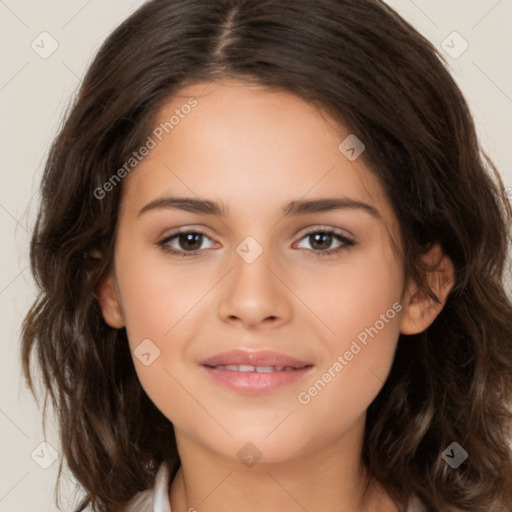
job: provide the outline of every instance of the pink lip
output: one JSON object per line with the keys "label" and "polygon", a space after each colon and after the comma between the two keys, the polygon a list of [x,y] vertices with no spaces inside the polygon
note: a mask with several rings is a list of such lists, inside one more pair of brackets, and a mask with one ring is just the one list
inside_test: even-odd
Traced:
{"label": "pink lip", "polygon": [[[302,361],[280,353],[271,351],[248,352],[241,350],[233,350],[203,360],[200,365],[215,382],[241,393],[251,395],[256,395],[270,392],[300,380],[313,369],[313,365],[306,361]],[[244,372],[215,368],[222,365],[241,365],[287,367],[292,367],[295,369],[270,372]]]}
{"label": "pink lip", "polygon": [[281,353],[273,351],[263,351],[251,352],[239,349],[233,350],[218,354],[201,361],[200,364],[206,366],[235,365],[270,366],[290,366],[296,368],[301,368],[312,364],[311,362],[299,360]]}

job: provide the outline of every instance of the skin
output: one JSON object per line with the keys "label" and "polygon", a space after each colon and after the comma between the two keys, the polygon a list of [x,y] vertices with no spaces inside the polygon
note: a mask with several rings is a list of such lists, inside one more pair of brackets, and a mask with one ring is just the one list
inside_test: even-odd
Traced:
{"label": "skin", "polygon": [[[189,85],[161,109],[157,126],[194,96],[198,105],[175,126],[124,181],[116,243],[113,273],[102,283],[99,295],[105,321],[114,328],[126,327],[132,352],[147,338],[161,351],[148,367],[133,356],[138,378],[149,397],[174,426],[182,465],[170,489],[172,512],[194,509],[200,512],[227,511],[367,511],[396,512],[399,508],[374,480],[364,492],[367,474],[361,458],[366,411],[384,383],[392,363],[399,334],[412,334],[427,329],[441,309],[453,281],[453,266],[437,245],[424,258],[439,265],[429,277],[429,282],[442,301],[439,306],[420,293],[415,284],[405,281],[403,266],[392,246],[392,236],[401,245],[397,220],[383,189],[360,157],[351,163],[337,147],[351,133],[305,101],[287,93],[266,90],[236,80]],[[248,396],[217,385],[199,366],[200,359],[235,348],[275,350],[314,363],[313,373],[304,380],[260,396]],[[346,351],[358,334],[376,322],[395,303],[403,307],[307,405],[297,399]],[[282,209],[289,201],[346,196],[376,208],[378,217],[356,207],[283,217]],[[162,207],[139,213],[147,204],[170,195],[203,198],[224,203],[226,216],[190,212]],[[188,257],[166,253],[158,243],[179,228],[201,229],[208,236],[194,240],[200,252]],[[304,233],[316,227],[336,230],[357,243],[329,257],[317,254],[343,245],[335,238],[320,245]],[[235,251],[246,237],[251,235],[264,251],[250,264]],[[250,441],[262,454],[257,464],[247,468],[236,455]],[[169,245],[185,253],[189,245],[175,237]]]}

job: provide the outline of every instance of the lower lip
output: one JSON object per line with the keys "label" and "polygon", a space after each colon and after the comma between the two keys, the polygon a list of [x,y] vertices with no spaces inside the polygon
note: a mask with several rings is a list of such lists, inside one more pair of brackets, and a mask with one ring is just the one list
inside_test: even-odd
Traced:
{"label": "lower lip", "polygon": [[255,395],[267,393],[278,389],[286,385],[297,382],[312,371],[313,366],[308,366],[300,369],[284,371],[266,372],[243,372],[219,369],[201,365],[211,377],[215,381],[235,391],[247,394]]}

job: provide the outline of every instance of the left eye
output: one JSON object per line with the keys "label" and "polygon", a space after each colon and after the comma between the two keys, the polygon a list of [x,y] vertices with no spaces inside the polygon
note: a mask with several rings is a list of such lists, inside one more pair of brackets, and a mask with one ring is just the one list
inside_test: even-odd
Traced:
{"label": "left eye", "polygon": [[[333,230],[325,229],[316,229],[305,234],[300,240],[307,239],[311,247],[305,249],[309,252],[312,252],[319,256],[328,255],[340,252],[349,247],[355,245],[354,241],[339,233]],[[211,237],[200,231],[182,231],[170,235],[159,242],[158,245],[165,251],[173,254],[185,256],[192,256],[203,249],[202,244],[205,238],[211,241]],[[338,241],[339,245],[335,248],[331,248],[332,241]],[[174,246],[177,242],[178,247]],[[215,246],[214,242],[211,246]]]}
{"label": "left eye", "polygon": [[[301,240],[306,239],[320,250],[315,250],[315,248],[307,249],[316,253],[320,256],[323,255],[328,255],[340,252],[349,247],[355,245],[354,241],[335,231],[326,229],[322,230],[318,230],[311,231],[305,234]],[[326,247],[331,245],[334,239],[340,243],[337,247],[333,248]]]}

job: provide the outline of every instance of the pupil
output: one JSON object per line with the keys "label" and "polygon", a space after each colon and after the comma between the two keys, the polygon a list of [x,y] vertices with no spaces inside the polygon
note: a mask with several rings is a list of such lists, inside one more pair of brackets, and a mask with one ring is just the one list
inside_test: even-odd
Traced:
{"label": "pupil", "polygon": [[[200,240],[199,243],[195,242],[197,246],[198,247],[191,247],[191,245],[194,245],[194,238],[199,238],[203,235],[188,233],[190,234],[181,235],[180,238],[180,244],[182,247],[187,248],[191,250],[199,249],[201,245]],[[182,246],[181,242],[183,241],[183,237],[185,240],[185,242]]]}
{"label": "pupil", "polygon": [[[319,249],[325,249],[329,248],[330,245],[332,240],[332,235],[328,234],[321,232],[323,233],[318,233],[311,235],[313,237],[314,243],[310,244],[314,247],[315,244],[319,239],[324,238],[324,240],[323,247],[319,247]],[[321,241],[320,240],[320,245],[322,245]],[[311,243],[311,239],[310,242]]]}

